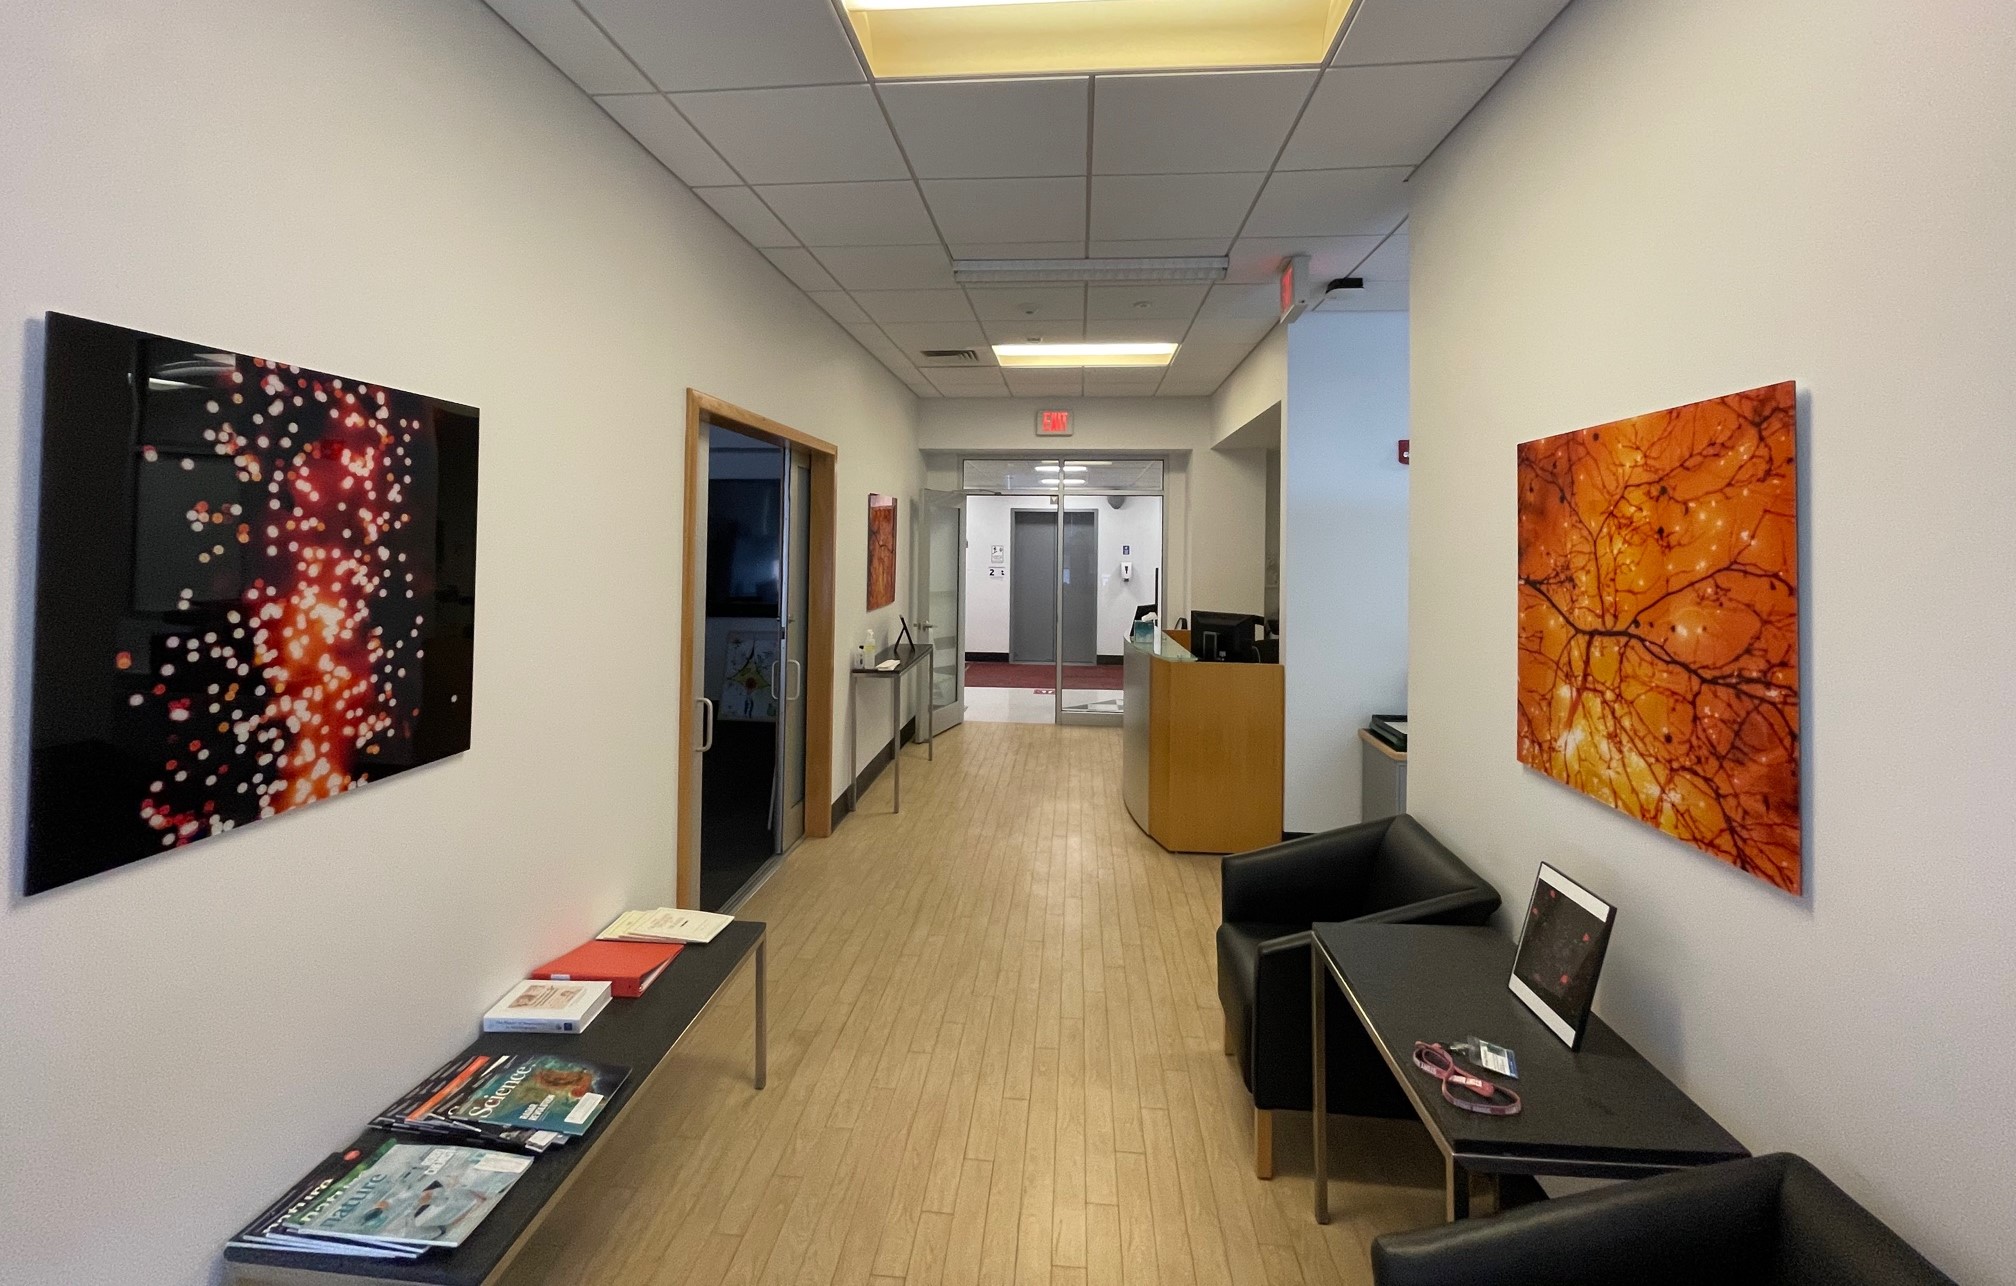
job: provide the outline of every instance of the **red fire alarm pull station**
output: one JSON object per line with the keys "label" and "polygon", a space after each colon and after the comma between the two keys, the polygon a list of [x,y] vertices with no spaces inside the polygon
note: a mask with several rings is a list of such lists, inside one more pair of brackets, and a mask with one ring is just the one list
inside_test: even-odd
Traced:
{"label": "red fire alarm pull station", "polygon": [[1397,447],[1398,462],[1404,465],[1411,464],[1411,439],[1399,439]]}
{"label": "red fire alarm pull station", "polygon": [[1071,412],[1063,410],[1048,410],[1039,412],[1037,423],[1037,436],[1049,437],[1068,436],[1072,435]]}

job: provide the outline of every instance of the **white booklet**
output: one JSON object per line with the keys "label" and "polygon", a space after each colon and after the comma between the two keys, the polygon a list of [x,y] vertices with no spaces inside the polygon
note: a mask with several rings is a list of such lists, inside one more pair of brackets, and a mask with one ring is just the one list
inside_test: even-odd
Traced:
{"label": "white booklet", "polygon": [[483,1030],[487,1032],[544,1032],[577,1033],[585,1029],[606,1006],[611,996],[611,984],[606,981],[571,981],[526,980],[515,985],[484,1017]]}
{"label": "white booklet", "polygon": [[602,940],[645,942],[704,944],[712,940],[735,919],[730,915],[693,910],[660,907],[650,910],[634,910],[623,913],[597,936]]}

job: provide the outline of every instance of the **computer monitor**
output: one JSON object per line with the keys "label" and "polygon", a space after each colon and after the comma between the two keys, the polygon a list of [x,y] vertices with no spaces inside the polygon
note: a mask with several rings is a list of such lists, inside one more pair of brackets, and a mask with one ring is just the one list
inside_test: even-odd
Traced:
{"label": "computer monitor", "polygon": [[1260,659],[1259,642],[1264,626],[1263,618],[1257,615],[1199,611],[1192,614],[1190,652],[1201,661],[1257,663]]}

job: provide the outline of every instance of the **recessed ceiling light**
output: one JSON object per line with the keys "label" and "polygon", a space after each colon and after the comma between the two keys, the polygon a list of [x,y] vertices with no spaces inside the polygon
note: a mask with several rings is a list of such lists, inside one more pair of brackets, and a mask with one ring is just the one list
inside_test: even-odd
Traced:
{"label": "recessed ceiling light", "polygon": [[1029,367],[1160,367],[1168,365],[1179,346],[1172,343],[1057,343],[1053,344],[999,344],[992,346],[999,365],[1005,368]]}
{"label": "recessed ceiling light", "polygon": [[1019,4],[1048,3],[1082,3],[1088,0],[844,0],[846,8],[853,11],[886,11],[959,8]]}
{"label": "recessed ceiling light", "polygon": [[872,74],[881,79],[1321,65],[1338,30],[1353,5],[1346,0],[1110,0],[1104,3],[1024,0],[842,0]]}
{"label": "recessed ceiling light", "polygon": [[961,285],[1096,282],[1221,282],[1229,273],[1229,257],[1162,257],[999,260],[954,260],[954,278]]}

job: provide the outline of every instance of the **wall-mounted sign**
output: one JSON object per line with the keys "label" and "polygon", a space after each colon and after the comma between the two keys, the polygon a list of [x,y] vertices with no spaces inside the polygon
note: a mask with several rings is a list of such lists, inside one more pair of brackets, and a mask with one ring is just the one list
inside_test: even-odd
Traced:
{"label": "wall-mounted sign", "polygon": [[990,563],[997,566],[1005,564],[1006,545],[1001,544],[993,544],[990,548]]}
{"label": "wall-mounted sign", "polygon": [[1312,302],[1309,274],[1311,259],[1306,255],[1297,255],[1288,259],[1281,269],[1279,283],[1280,319],[1282,323],[1292,322],[1306,311]]}
{"label": "wall-mounted sign", "polygon": [[1064,410],[1046,410],[1038,412],[1036,432],[1039,437],[1054,437],[1069,436],[1073,433],[1071,412]]}

